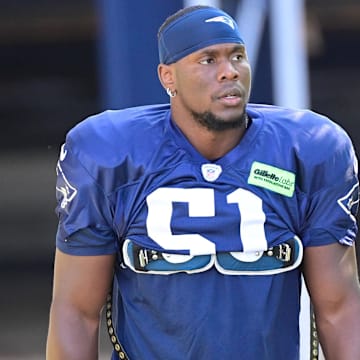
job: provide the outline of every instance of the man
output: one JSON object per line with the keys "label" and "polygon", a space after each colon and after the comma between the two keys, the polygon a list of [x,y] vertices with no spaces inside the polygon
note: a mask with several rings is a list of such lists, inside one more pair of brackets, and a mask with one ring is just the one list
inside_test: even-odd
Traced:
{"label": "man", "polygon": [[113,295],[106,309],[107,324],[114,349],[112,359],[196,359],[299,360],[299,332],[298,325],[301,279],[303,273],[310,293],[316,319],[319,338],[327,360],[360,359],[360,293],[354,248],[358,199],[357,163],[351,141],[340,127],[323,116],[307,111],[292,110],[263,105],[248,104],[251,81],[251,73],[244,43],[233,19],[220,9],[199,6],[183,9],[166,20],[159,31],[159,78],[170,97],[170,105],[156,105],[106,112],[91,117],[71,130],[61,151],[57,169],[58,212],[59,220],[53,294],[47,349],[47,360],[97,359],[99,319],[110,287]]}

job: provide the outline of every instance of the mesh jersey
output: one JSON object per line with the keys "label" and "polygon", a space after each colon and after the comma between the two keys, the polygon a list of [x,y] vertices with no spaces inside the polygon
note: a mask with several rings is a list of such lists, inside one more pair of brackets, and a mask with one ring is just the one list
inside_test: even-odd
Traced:
{"label": "mesh jersey", "polygon": [[[295,237],[300,238],[303,247],[324,245],[337,242],[350,246],[355,240],[357,229],[355,216],[358,204],[357,164],[351,141],[340,127],[326,118],[309,111],[297,111],[271,106],[249,104],[247,109],[252,122],[240,143],[222,158],[210,163],[197,152],[171,120],[169,105],[156,105],[106,112],[90,117],[71,130],[61,151],[57,169],[58,179],[57,184],[59,225],[56,239],[57,247],[66,253],[80,255],[118,254],[114,286],[114,314],[117,333],[131,359],[260,359],[265,360],[298,359],[299,347],[298,317],[299,313],[300,274],[298,267],[264,273],[261,265],[243,273],[243,265],[252,262],[251,255],[260,254]],[[162,265],[149,271],[137,271],[132,253],[133,246],[168,255],[171,266],[165,272]],[[251,257],[236,256],[239,252]]]}

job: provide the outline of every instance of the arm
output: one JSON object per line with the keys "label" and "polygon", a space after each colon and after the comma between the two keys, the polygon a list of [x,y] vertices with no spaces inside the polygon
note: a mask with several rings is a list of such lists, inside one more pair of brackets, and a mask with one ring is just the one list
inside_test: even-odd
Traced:
{"label": "arm", "polygon": [[65,254],[57,249],[55,258],[53,296],[50,313],[50,317],[46,356],[47,360],[82,360],[94,360],[98,358],[98,334],[101,311],[109,291],[113,275],[114,255],[94,256],[74,256]]}
{"label": "arm", "polygon": [[357,273],[355,250],[354,246],[352,247],[343,246],[337,243],[331,245],[306,248],[304,258],[304,276],[314,308],[319,338],[324,353],[327,360],[353,360],[360,359],[360,288]]}

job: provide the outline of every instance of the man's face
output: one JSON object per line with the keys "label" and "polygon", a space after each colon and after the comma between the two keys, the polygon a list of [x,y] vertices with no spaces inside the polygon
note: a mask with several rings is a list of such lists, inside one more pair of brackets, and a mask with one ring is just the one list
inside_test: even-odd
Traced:
{"label": "man's face", "polygon": [[214,118],[222,130],[222,125],[226,127],[233,124],[235,128],[237,123],[242,120],[249,97],[251,82],[251,72],[244,45],[233,44],[229,43],[210,46],[193,53],[185,57],[173,64],[175,77],[175,89],[177,90],[176,105],[189,113],[198,120],[205,116]]}

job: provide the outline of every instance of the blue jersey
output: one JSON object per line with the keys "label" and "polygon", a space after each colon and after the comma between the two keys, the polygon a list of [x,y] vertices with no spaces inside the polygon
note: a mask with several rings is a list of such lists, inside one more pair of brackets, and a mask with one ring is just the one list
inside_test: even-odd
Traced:
{"label": "blue jersey", "polygon": [[309,111],[296,111],[271,106],[248,104],[247,109],[250,125],[240,143],[220,159],[209,161],[193,147],[172,120],[169,105],[156,105],[106,112],[90,117],[71,130],[61,151],[57,169],[58,179],[57,184],[59,224],[56,243],[59,249],[67,254],[84,255],[117,254],[112,309],[114,331],[131,359],[197,359],[231,359],[294,360],[299,358],[300,266],[304,247],[326,245],[336,242],[351,246],[355,240],[357,229],[355,216],[358,204],[357,162],[350,139],[340,127],[325,117]]}

